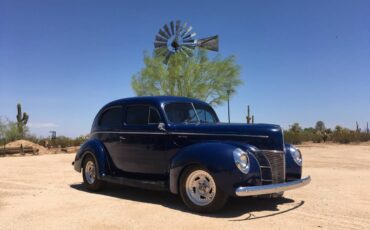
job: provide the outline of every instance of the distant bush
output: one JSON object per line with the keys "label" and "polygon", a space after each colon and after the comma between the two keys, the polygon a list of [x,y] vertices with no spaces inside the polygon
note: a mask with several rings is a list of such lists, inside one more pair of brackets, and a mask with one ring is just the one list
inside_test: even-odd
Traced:
{"label": "distant bush", "polygon": [[21,132],[16,122],[13,122],[7,119],[0,118],[0,146],[4,145],[10,142],[22,139],[28,140],[34,143],[47,147],[63,147],[78,146],[87,140],[88,137],[83,135],[75,138],[71,138],[64,136],[58,136],[54,139],[47,138],[41,137],[37,137],[36,135],[30,134],[29,130],[27,126],[22,126]]}
{"label": "distant bush", "polygon": [[289,130],[285,130],[284,133],[285,142],[293,144],[299,144],[303,142],[310,141],[315,143],[319,143],[329,141],[333,141],[333,142],[345,144],[353,142],[363,142],[370,141],[370,133],[356,131],[345,128],[338,126],[335,127],[334,131],[325,128],[325,124],[321,121],[317,122],[317,123],[315,128],[306,128],[302,130],[298,123],[294,123]]}
{"label": "distant bush", "polygon": [[22,133],[20,132],[17,126],[17,123],[10,121],[6,119],[5,120],[0,117],[0,137],[2,145],[4,143],[5,143],[21,139],[24,135],[28,135],[29,132],[27,127],[24,127],[24,130],[23,128]]}
{"label": "distant bush", "polygon": [[48,139],[42,139],[38,141],[40,145],[42,145],[48,147],[60,147],[62,148],[74,146],[79,146],[89,138],[86,136],[82,136],[82,135],[76,138],[71,138],[64,136],[58,136],[54,139],[49,140],[51,139],[47,138]]}

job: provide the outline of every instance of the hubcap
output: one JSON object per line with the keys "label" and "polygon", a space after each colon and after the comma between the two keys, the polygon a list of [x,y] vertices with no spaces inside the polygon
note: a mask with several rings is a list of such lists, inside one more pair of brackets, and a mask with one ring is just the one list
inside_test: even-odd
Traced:
{"label": "hubcap", "polygon": [[211,175],[205,171],[201,170],[197,170],[193,172],[187,177],[186,184],[186,192],[189,199],[195,204],[200,206],[204,206],[210,204],[213,200],[216,194],[216,185]]}
{"label": "hubcap", "polygon": [[93,184],[95,181],[96,174],[95,170],[95,166],[94,162],[90,161],[89,160],[86,164],[84,174],[85,172],[85,177],[88,183],[89,184]]}

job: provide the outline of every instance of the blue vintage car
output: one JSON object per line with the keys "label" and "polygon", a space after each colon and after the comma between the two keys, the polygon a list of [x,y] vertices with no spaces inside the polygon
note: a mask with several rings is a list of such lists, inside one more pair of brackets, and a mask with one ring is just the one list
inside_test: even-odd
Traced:
{"label": "blue vintage car", "polygon": [[285,144],[281,127],[277,125],[263,124],[235,124],[221,123],[212,107],[208,104],[199,100],[182,97],[160,96],[152,97],[138,97],[122,99],[111,102],[104,106],[98,113],[93,123],[89,140],[83,144],[77,153],[73,164],[75,170],[82,173],[84,183],[88,189],[96,191],[104,187],[107,182],[115,183],[147,189],[164,190],[180,195],[184,203],[192,210],[198,212],[210,212],[218,210],[224,206],[229,196],[269,196],[274,197],[281,196],[284,191],[294,189],[310,183],[310,177],[301,178],[302,170],[302,158],[300,150],[289,144]]}

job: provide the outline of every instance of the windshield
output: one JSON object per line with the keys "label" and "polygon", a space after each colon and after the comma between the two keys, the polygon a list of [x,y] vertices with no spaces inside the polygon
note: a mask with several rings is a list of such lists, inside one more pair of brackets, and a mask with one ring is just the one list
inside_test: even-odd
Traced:
{"label": "windshield", "polygon": [[174,123],[181,123],[179,124],[188,123],[217,123],[218,119],[216,114],[210,106],[194,103],[195,104],[189,103],[170,103],[165,106],[165,111],[169,122]]}

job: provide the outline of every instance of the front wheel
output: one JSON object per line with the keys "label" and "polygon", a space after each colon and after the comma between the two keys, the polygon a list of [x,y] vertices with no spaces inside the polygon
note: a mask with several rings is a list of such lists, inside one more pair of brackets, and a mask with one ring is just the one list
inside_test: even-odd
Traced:
{"label": "front wheel", "polygon": [[87,156],[86,156],[83,162],[83,168],[82,172],[83,178],[84,183],[88,189],[93,191],[97,191],[103,188],[105,184],[105,182],[98,179],[97,174],[98,173],[96,163],[94,158],[90,155],[89,155]]}
{"label": "front wheel", "polygon": [[196,212],[200,212],[204,213],[209,212],[214,212],[221,209],[226,203],[228,199],[228,195],[221,190],[217,185],[213,177],[207,170],[202,167],[196,166],[186,168],[181,177],[180,182],[180,194],[183,201],[187,207]]}

